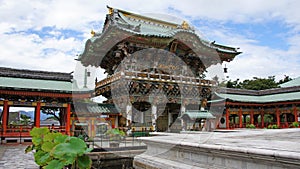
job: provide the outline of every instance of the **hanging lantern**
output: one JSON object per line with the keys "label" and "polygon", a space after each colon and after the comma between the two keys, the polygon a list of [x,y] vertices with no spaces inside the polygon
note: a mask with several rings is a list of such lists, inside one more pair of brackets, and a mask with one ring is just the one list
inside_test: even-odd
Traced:
{"label": "hanging lantern", "polygon": [[228,67],[227,69],[226,64],[224,68],[224,73],[228,73]]}

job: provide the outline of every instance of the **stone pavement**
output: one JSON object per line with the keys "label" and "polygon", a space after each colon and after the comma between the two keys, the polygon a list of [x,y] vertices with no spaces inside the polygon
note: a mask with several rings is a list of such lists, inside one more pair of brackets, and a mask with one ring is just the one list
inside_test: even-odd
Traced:
{"label": "stone pavement", "polygon": [[0,147],[0,169],[38,169],[39,167],[35,164],[33,154],[31,153],[25,154],[25,147],[26,149],[27,145],[21,145],[17,144],[11,145],[5,145],[1,144]]}
{"label": "stone pavement", "polygon": [[181,134],[161,133],[152,133],[159,136],[154,137],[140,138],[149,147],[145,153],[134,158],[134,166],[136,169],[149,168],[171,168],[175,169],[196,168],[215,168],[238,169],[242,168],[247,169],[255,169],[259,168],[274,169],[300,168],[300,128],[295,128],[291,129],[257,129],[225,130],[217,132],[181,132]]}

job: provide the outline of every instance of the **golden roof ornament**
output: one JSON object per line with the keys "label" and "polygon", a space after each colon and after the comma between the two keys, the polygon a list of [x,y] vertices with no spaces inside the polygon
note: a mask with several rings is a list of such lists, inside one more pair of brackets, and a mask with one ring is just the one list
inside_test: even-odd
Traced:
{"label": "golden roof ornament", "polygon": [[189,24],[185,21],[183,21],[181,25],[182,28],[187,30],[188,29],[190,28]]}
{"label": "golden roof ornament", "polygon": [[94,37],[96,33],[95,32],[92,28],[91,33],[92,37]]}
{"label": "golden roof ornament", "polygon": [[113,13],[113,8],[110,7],[108,8],[109,12],[108,10],[109,15],[112,15]]}

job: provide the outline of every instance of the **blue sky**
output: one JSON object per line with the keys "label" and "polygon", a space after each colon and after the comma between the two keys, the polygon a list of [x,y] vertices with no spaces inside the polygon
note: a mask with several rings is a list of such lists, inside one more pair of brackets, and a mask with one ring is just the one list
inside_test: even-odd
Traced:
{"label": "blue sky", "polygon": [[[300,68],[300,14],[299,9],[300,1],[294,0],[228,0],[224,1],[210,0],[188,1],[170,0],[163,1],[157,0],[148,1],[132,0],[124,1],[114,0],[110,1],[106,0],[101,1],[67,0],[62,1],[56,0],[21,0],[17,1],[4,0],[0,2],[0,66],[27,69],[67,72],[71,72],[78,68],[75,60],[78,54],[83,52],[86,39],[91,37],[90,30],[101,31],[107,10],[106,5],[140,14],[147,13],[167,14],[188,21],[205,39],[229,46],[239,47],[243,53],[235,58],[232,62],[225,64],[229,69],[229,79],[245,79],[255,77],[266,77],[274,74],[279,80],[286,75],[295,78],[299,76]],[[103,76],[99,72],[96,76]]]}

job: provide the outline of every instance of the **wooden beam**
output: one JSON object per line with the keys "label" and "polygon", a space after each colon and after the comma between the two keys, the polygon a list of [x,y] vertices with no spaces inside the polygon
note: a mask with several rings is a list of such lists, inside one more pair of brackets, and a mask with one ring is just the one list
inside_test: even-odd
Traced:
{"label": "wooden beam", "polygon": [[262,107],[271,106],[288,105],[296,104],[300,104],[300,101],[292,101],[290,102],[286,101],[282,102],[266,103],[252,103],[238,102],[226,101],[226,105],[235,106],[258,106]]}
{"label": "wooden beam", "polygon": [[83,94],[77,93],[64,93],[48,92],[44,91],[46,92],[39,91],[41,92],[30,91],[26,91],[8,90],[0,90],[0,94],[7,95],[27,96],[36,96],[45,97],[62,98],[74,98],[72,97],[79,98],[86,98],[91,96],[91,93],[81,93]]}

